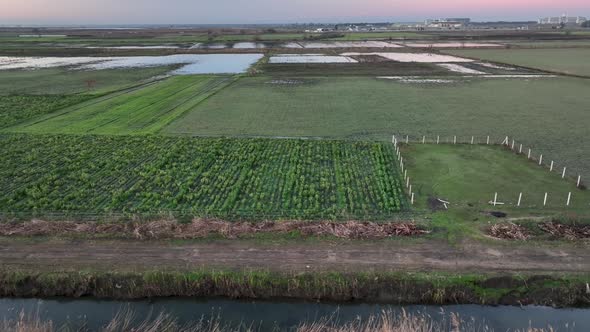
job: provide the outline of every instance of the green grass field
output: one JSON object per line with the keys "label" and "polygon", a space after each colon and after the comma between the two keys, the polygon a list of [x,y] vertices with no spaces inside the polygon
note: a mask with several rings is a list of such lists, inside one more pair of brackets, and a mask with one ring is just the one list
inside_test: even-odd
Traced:
{"label": "green grass field", "polygon": [[176,76],[138,88],[118,92],[87,101],[32,120],[10,129],[11,131],[33,133],[116,134],[139,134],[154,133],[179,116],[195,107],[206,98],[228,84],[233,80],[231,76],[200,76]]}
{"label": "green grass field", "polygon": [[164,213],[181,211],[189,216],[210,216],[264,219],[269,218],[300,218],[304,219],[327,218],[385,218],[407,207],[406,198],[402,193],[398,170],[395,166],[395,151],[390,143],[246,139],[217,139],[150,136],[36,135],[17,134],[13,135],[0,135],[0,149],[3,153],[0,163],[0,212],[44,213],[48,211],[90,213],[119,212],[142,213]]}
{"label": "green grass field", "polygon": [[[70,70],[62,68],[41,69],[33,70],[4,70],[0,71],[0,95],[38,95],[87,93],[88,94],[99,94],[120,89],[137,84],[152,77],[164,74],[172,70],[175,67],[165,66],[163,67],[158,67],[135,69],[121,69],[90,71],[82,70]],[[89,88],[88,81],[92,81],[93,85]]]}
{"label": "green grass field", "polygon": [[[496,146],[474,145],[452,145],[420,144],[402,145],[402,153],[416,196],[417,207],[428,208],[427,200],[432,197],[450,201],[453,209],[471,207],[482,209],[493,209],[488,202],[493,200],[495,192],[499,194],[498,201],[507,204],[496,207],[501,210],[516,209],[519,193],[523,193],[520,209],[560,209],[574,211],[587,211],[590,204],[590,191],[576,189],[574,178],[561,179],[561,169],[549,173],[549,169],[539,166],[536,162],[527,160],[526,156],[516,154],[507,149]],[[566,209],[567,195],[572,192],[571,207]],[[544,192],[548,193],[547,207],[543,207]]]}
{"label": "green grass field", "polygon": [[459,136],[491,136],[499,138],[509,135],[534,149],[534,153],[543,153],[560,164],[566,163],[574,172],[579,172],[590,179],[590,156],[582,152],[590,142],[587,133],[587,125],[590,121],[590,114],[587,110],[590,100],[587,93],[590,89],[590,81],[576,78],[516,79],[476,79],[445,85],[404,84],[392,81],[357,77],[297,78],[302,84],[271,84],[272,77],[241,78],[230,89],[225,89],[167,127],[162,131],[171,134],[206,135],[316,136],[335,138],[389,140],[392,134]]}
{"label": "green grass field", "polygon": [[480,59],[528,67],[543,70],[575,75],[590,76],[590,63],[588,60],[590,57],[590,48],[560,48],[558,49],[504,49],[482,50],[464,50],[446,51],[446,53]]}

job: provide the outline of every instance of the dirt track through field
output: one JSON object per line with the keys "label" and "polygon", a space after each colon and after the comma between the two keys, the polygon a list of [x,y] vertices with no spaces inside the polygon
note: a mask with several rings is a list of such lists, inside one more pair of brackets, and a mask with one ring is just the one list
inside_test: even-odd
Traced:
{"label": "dirt track through field", "polygon": [[40,241],[35,243],[14,239],[2,238],[0,242],[0,266],[7,269],[14,268],[52,270],[101,269],[122,271],[137,270],[172,269],[179,270],[205,267],[239,269],[260,269],[278,271],[422,271],[480,272],[590,272],[590,251],[585,247],[557,247],[549,248],[505,246],[492,246],[472,243],[454,246],[441,242],[414,243],[386,241],[366,242],[341,242],[260,244],[249,241],[231,240],[181,243],[150,241],[120,241],[106,240],[94,241],[64,240]]}

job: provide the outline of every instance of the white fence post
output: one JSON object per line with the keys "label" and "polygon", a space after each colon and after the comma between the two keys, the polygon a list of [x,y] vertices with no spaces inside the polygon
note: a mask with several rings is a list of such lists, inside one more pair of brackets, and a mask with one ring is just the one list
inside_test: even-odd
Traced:
{"label": "white fence post", "polygon": [[522,199],[522,194],[523,196],[522,191],[519,195],[518,201],[517,203],[517,207],[520,207]]}
{"label": "white fence post", "polygon": [[570,206],[571,198],[572,193],[570,192],[569,191],[568,196],[566,206]]}
{"label": "white fence post", "polygon": [[562,178],[565,178],[566,172],[567,167],[564,167],[563,170],[562,174]]}
{"label": "white fence post", "polygon": [[519,153],[520,154],[522,154],[523,146],[524,145],[520,144]]}
{"label": "white fence post", "polygon": [[395,135],[392,135],[392,143],[395,144]]}
{"label": "white fence post", "polygon": [[512,141],[511,150],[514,150],[515,144],[515,140],[513,139]]}
{"label": "white fence post", "polygon": [[410,143],[409,142],[409,135],[407,135],[406,138],[406,144]]}
{"label": "white fence post", "polygon": [[410,177],[407,177],[406,180],[406,187],[408,188],[410,185]]}
{"label": "white fence post", "polygon": [[423,144],[425,144],[425,136],[423,136],[422,143]]}
{"label": "white fence post", "polygon": [[579,175],[577,180],[577,184],[576,187],[579,188],[581,183],[581,175]]}
{"label": "white fence post", "polygon": [[437,136],[437,140],[436,144],[439,144],[440,140],[440,136]]}
{"label": "white fence post", "polygon": [[541,153],[539,160],[539,165],[542,165],[543,157],[543,156]]}
{"label": "white fence post", "polygon": [[548,194],[547,191],[544,196],[544,199],[543,206],[546,206],[547,202]]}
{"label": "white fence post", "polygon": [[475,144],[474,143],[474,136],[472,136],[471,141],[471,145]]}
{"label": "white fence post", "polygon": [[551,161],[550,170],[550,172],[552,172],[554,167],[554,161]]}
{"label": "white fence post", "polygon": [[412,193],[412,185],[410,185],[409,188],[409,193]]}
{"label": "white fence post", "polygon": [[414,205],[414,200],[415,196],[413,191],[411,194],[411,205]]}
{"label": "white fence post", "polygon": [[490,136],[487,136],[486,144],[489,145],[490,141]]}
{"label": "white fence post", "polygon": [[456,144],[457,142],[457,136],[454,136],[454,139],[453,144]]}
{"label": "white fence post", "polygon": [[498,193],[496,192],[494,196],[494,198],[493,205],[496,206],[497,204],[497,199]]}
{"label": "white fence post", "polygon": [[530,161],[531,155],[531,150],[529,147],[528,152],[528,157],[527,157]]}

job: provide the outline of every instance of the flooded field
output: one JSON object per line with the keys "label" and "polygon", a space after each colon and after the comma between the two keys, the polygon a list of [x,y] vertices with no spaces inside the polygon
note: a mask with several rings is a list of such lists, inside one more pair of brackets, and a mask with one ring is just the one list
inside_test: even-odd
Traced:
{"label": "flooded field", "polygon": [[274,64],[306,63],[357,63],[357,61],[349,57],[345,56],[330,56],[319,54],[303,54],[299,55],[295,54],[287,54],[285,55],[278,55],[270,57],[269,63]]}
{"label": "flooded field", "polygon": [[399,48],[404,47],[397,44],[387,42],[379,41],[351,41],[349,42],[305,42],[301,43],[304,48],[315,49],[343,48]]}
{"label": "flooded field", "polygon": [[240,73],[244,72],[253,64],[262,58],[263,54],[215,54],[197,55],[187,54],[185,55],[154,56],[116,57],[0,57],[0,70],[19,69],[31,70],[35,69],[61,67],[68,67],[75,70],[96,70],[153,67],[171,65],[183,65],[182,67],[170,73],[176,75],[199,74],[213,74]]}
{"label": "flooded field", "polygon": [[405,43],[404,45],[408,47],[421,48],[475,48],[498,47],[503,47],[503,45],[494,43],[472,43],[468,42],[462,43],[464,42],[451,42],[447,43]]}
{"label": "flooded field", "polygon": [[485,75],[486,73],[481,71],[469,68],[456,64],[445,63],[443,64],[439,64],[437,65],[453,72],[456,72],[464,74],[481,75]]}
{"label": "flooded field", "polygon": [[396,53],[392,52],[380,53],[354,53],[350,52],[341,54],[343,56],[375,55],[394,61],[403,62],[435,63],[465,62],[472,62],[475,60],[460,57],[445,55],[430,53]]}

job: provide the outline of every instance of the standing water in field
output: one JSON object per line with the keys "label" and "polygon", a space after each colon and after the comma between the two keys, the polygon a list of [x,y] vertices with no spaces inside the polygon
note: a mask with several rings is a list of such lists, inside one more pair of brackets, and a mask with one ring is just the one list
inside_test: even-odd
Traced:
{"label": "standing water in field", "polygon": [[180,64],[185,65],[170,73],[174,75],[203,74],[219,74],[242,73],[246,71],[250,66],[262,58],[263,54],[205,54],[201,55],[183,54],[184,55],[154,56],[112,57],[0,57],[0,70],[19,69],[32,69],[62,67],[68,67],[79,70],[94,70],[151,67]]}

